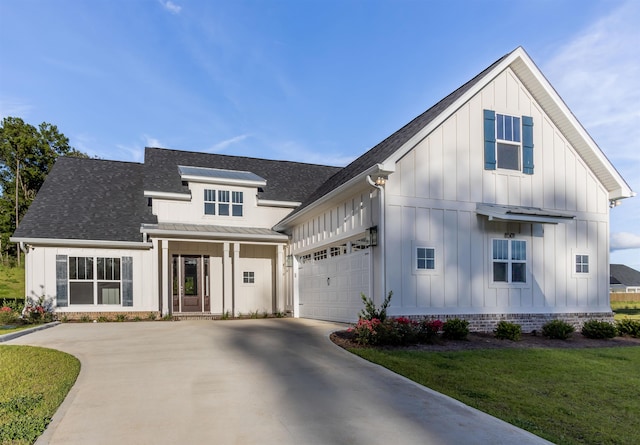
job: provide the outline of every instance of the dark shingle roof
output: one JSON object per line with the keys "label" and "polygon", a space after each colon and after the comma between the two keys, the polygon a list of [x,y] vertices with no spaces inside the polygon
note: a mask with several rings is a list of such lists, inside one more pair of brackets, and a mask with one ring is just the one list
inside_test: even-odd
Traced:
{"label": "dark shingle roof", "polygon": [[188,193],[188,187],[182,184],[178,169],[179,165],[252,172],[265,179],[268,183],[259,193],[259,199],[299,202],[303,201],[330,176],[337,172],[341,168],[327,166],[285,161],[281,161],[235,156],[182,151],[156,148],[145,148],[145,171],[144,190],[178,193]]}
{"label": "dark shingle roof", "polygon": [[123,241],[142,242],[140,227],[141,223],[155,223],[156,219],[147,205],[143,193],[143,164],[134,163],[61,157],[56,162],[20,225],[13,235],[18,238],[37,238]]}
{"label": "dark shingle roof", "polygon": [[292,213],[293,215],[351,179],[377,164],[382,163],[399,149],[414,136],[469,90],[509,55],[509,53],[499,59],[472,79],[460,87],[423,113],[365,153],[330,178],[309,196],[307,200]]}
{"label": "dark shingle roof", "polygon": [[619,264],[610,264],[610,284],[622,284],[626,286],[640,286],[640,272],[632,268],[625,265]]}

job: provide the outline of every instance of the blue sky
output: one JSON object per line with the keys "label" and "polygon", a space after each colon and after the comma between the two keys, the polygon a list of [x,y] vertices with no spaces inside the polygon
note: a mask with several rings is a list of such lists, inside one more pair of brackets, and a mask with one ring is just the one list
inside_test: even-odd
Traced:
{"label": "blue sky", "polygon": [[[607,0],[412,1],[300,0],[245,1],[241,0],[0,0],[0,116],[18,116],[30,123],[50,122],[69,137],[73,146],[95,157],[142,162],[144,146],[151,146],[337,165],[345,165],[517,46],[523,46],[634,190],[640,192],[640,2]],[[640,269],[640,197],[626,201],[611,212],[611,261],[624,263]]]}

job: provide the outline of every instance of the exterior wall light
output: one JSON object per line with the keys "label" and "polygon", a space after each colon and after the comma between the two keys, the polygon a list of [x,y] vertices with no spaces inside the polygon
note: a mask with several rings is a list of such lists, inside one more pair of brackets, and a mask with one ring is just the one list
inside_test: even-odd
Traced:
{"label": "exterior wall light", "polygon": [[367,229],[366,234],[367,245],[370,246],[377,246],[378,242],[378,230],[377,226],[374,226]]}

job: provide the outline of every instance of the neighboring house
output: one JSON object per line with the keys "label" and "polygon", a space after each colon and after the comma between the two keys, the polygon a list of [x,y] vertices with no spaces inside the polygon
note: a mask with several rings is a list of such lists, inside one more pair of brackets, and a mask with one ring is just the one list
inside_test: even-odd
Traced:
{"label": "neighboring house", "polygon": [[378,304],[393,290],[389,315],[459,317],[469,320],[473,329],[490,331],[500,319],[521,323],[524,330],[538,329],[548,319],[559,318],[578,324],[589,318],[610,319],[609,292],[609,208],[634,194],[522,48],[517,48],[344,168],[147,148],[144,164],[65,158],[59,159],[12,239],[27,251],[27,295],[55,297],[58,312],[74,315],[105,312],[213,314],[290,311],[294,316],[353,322],[362,306],[360,293],[372,296]]}
{"label": "neighboring house", "polygon": [[610,288],[611,292],[640,293],[640,272],[628,266],[620,264],[610,264]]}

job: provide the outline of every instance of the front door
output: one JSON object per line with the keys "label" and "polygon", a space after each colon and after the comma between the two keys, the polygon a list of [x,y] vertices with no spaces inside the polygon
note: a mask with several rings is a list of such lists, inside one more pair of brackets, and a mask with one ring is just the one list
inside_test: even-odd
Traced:
{"label": "front door", "polygon": [[208,257],[189,255],[173,255],[173,312],[202,312],[209,311],[208,281],[209,277],[208,268]]}

